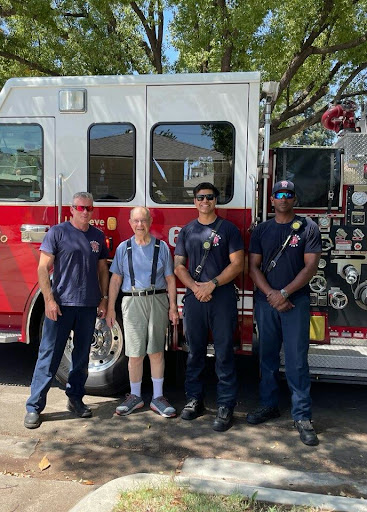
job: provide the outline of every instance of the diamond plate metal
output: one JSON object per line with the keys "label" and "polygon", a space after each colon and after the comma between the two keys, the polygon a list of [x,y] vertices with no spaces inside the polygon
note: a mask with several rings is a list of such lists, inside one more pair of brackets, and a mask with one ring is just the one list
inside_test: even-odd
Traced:
{"label": "diamond plate metal", "polygon": [[[354,376],[358,374],[359,371],[367,371],[367,346],[327,345],[310,345],[308,360],[311,374],[313,369],[317,369],[319,373],[323,373],[323,370],[345,370],[346,375]],[[281,366],[285,366],[284,352],[282,348],[281,355]]]}
{"label": "diamond plate metal", "polygon": [[345,135],[338,140],[335,147],[344,148],[344,176],[343,180],[345,185],[362,184],[367,184],[367,180],[364,177],[364,165],[367,164],[367,134],[353,133],[345,133]]}

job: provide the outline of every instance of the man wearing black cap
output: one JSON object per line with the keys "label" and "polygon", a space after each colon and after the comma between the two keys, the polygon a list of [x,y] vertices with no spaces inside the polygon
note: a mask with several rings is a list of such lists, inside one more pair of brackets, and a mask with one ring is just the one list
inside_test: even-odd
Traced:
{"label": "man wearing black cap", "polygon": [[284,347],[286,376],[292,399],[291,413],[303,443],[307,445],[318,445],[318,439],[311,421],[310,380],[308,362],[310,307],[308,282],[316,272],[321,253],[321,237],[317,225],[308,218],[296,217],[294,213],[295,187],[292,182],[285,180],[275,183],[271,198],[276,217],[256,227],[251,236],[249,262],[249,273],[257,289],[255,295],[255,313],[259,332],[261,381],[260,382],[260,407],[247,415],[247,423],[256,424],[281,416],[278,408],[280,351],[282,343]]}
{"label": "man wearing black cap", "polygon": [[205,181],[194,188],[194,203],[198,211],[198,218],[188,224],[180,231],[175,250],[175,274],[187,288],[184,306],[184,318],[185,334],[189,347],[186,372],[185,387],[187,402],[180,416],[185,420],[193,420],[204,412],[203,390],[203,373],[205,366],[209,328],[212,332],[216,358],[216,373],[218,378],[217,391],[217,414],[212,426],[215,431],[226,431],[232,425],[233,411],[237,397],[237,385],[233,344],[233,337],[237,323],[237,300],[233,281],[238,274],[243,271],[244,261],[243,242],[239,231],[234,224],[217,216],[215,209],[219,192],[215,186]]}

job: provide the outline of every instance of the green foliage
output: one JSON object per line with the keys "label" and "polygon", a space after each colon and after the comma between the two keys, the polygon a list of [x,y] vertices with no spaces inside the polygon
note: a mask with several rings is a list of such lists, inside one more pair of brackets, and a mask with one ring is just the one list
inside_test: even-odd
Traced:
{"label": "green foliage", "polygon": [[[281,2],[273,0],[243,2],[234,0],[202,0],[198,2],[191,0],[170,1],[176,12],[171,28],[173,43],[180,54],[175,71],[243,71],[260,70],[264,81],[273,80],[280,82],[279,94],[274,106],[272,142],[277,143],[318,123],[329,102],[340,99],[345,95],[353,97],[357,94],[366,94],[367,42],[367,0],[285,0]],[[309,109],[317,104],[319,108]]]}
{"label": "green foliage", "polygon": [[[2,82],[13,75],[77,75],[147,73],[154,71],[154,51],[159,51],[159,44],[152,49],[147,43],[147,30],[159,22],[155,19],[150,18],[149,9],[150,2],[142,1],[138,2],[95,0],[84,1],[80,0],[29,0],[25,2],[15,0],[1,3],[0,18],[2,22],[0,36],[0,56],[13,65],[8,71],[4,65],[0,69],[0,78]],[[156,0],[153,4],[161,11],[160,1]],[[142,19],[146,24],[145,28]]]}
{"label": "green foliage", "polygon": [[[1,0],[0,5],[0,85],[10,76],[116,74],[178,72],[261,71],[263,81],[274,80],[280,83],[279,94],[275,99],[272,132],[272,143],[277,144],[297,134],[311,129],[312,125],[318,125],[328,103],[350,97],[355,99],[367,93],[367,0],[262,0],[150,0],[8,0]],[[178,57],[175,63],[168,62],[170,44],[177,51]],[[165,20],[169,11],[171,15],[169,25]]]}

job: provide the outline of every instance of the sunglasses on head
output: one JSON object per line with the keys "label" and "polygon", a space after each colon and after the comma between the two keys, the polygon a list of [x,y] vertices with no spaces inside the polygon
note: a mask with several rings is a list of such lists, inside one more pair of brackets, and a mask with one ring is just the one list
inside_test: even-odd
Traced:
{"label": "sunglasses on head", "polygon": [[204,199],[205,198],[210,201],[214,199],[215,199],[215,195],[212,193],[210,194],[202,194],[196,195],[196,199],[199,201],[203,201]]}
{"label": "sunglasses on head", "polygon": [[94,208],[93,206],[75,205],[72,205],[72,209],[73,208],[79,212],[83,212],[85,209],[87,212],[91,212],[95,209]]}
{"label": "sunglasses on head", "polygon": [[295,197],[295,196],[293,192],[285,191],[279,191],[274,194],[274,198],[277,199],[283,199],[281,198],[291,199]]}

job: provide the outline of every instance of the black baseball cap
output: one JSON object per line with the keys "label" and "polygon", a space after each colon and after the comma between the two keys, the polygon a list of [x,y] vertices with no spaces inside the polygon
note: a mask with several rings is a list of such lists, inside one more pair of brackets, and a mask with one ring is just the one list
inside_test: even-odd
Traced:
{"label": "black baseball cap", "polygon": [[293,182],[287,180],[283,180],[275,183],[273,188],[272,191],[272,195],[273,195],[277,192],[283,190],[287,190],[293,192],[295,195],[295,186]]}

